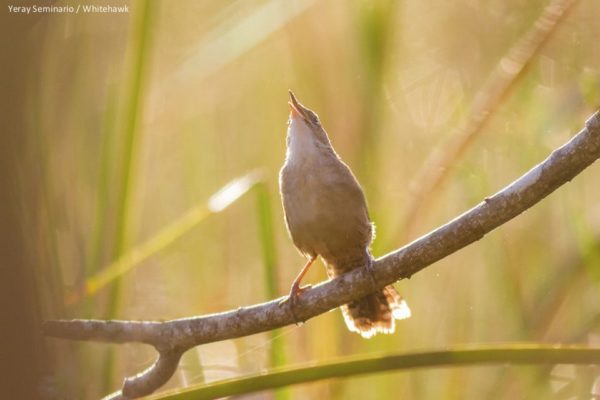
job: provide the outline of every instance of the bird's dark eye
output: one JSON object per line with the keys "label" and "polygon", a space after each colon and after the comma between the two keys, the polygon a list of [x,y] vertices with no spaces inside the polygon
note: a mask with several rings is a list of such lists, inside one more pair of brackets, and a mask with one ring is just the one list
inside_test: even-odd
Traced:
{"label": "bird's dark eye", "polygon": [[307,114],[309,119],[312,124],[316,125],[320,125],[320,121],[317,115],[313,112],[309,110],[306,111],[308,111]]}

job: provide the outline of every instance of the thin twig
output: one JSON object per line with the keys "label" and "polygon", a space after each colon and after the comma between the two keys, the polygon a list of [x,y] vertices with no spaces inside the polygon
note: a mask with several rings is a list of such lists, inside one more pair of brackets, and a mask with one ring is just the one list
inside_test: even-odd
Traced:
{"label": "thin twig", "polygon": [[[600,112],[596,112],[586,123],[585,127],[566,144],[552,152],[548,158],[505,188],[455,219],[409,244],[376,260],[373,276],[379,288],[410,276],[437,261],[482,238],[486,234],[523,212],[569,181],[600,157]],[[268,302],[221,313],[162,322],[75,320],[47,321],[44,326],[46,336],[68,339],[110,342],[140,342],[153,345],[160,354],[159,360],[147,370],[137,375],[132,381],[144,384],[127,384],[132,380],[126,380],[123,391],[131,398],[148,394],[165,383],[174,371],[173,362],[161,362],[167,359],[172,361],[188,349],[197,345],[245,336],[289,325],[296,322],[286,303],[282,305],[278,299]],[[297,318],[306,320],[369,294],[373,289],[371,276],[366,268],[359,268],[330,281],[315,286],[303,292],[295,306],[294,313]]]}

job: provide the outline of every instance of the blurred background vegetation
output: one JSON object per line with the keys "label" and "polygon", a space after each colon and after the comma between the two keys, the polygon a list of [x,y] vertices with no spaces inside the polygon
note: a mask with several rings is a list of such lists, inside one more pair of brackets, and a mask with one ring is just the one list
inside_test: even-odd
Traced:
{"label": "blurred background vegetation", "polygon": [[[26,201],[21,217],[35,257],[39,305],[45,318],[168,319],[215,312],[265,301],[284,294],[304,261],[287,237],[278,192],[278,171],[284,160],[288,88],[319,114],[339,155],[351,166],[364,187],[378,235],[372,250],[377,257],[392,251],[468,209],[525,172],[573,135],[598,105],[600,84],[600,4],[593,0],[575,1],[566,16],[541,37],[545,44],[524,61],[524,71],[509,78],[502,96],[491,96],[490,79],[500,79],[496,70],[512,71],[508,53],[533,28],[547,1],[477,1],[245,0],[129,2],[129,14],[46,14],[26,28],[26,40],[37,45],[36,62],[27,66],[27,123],[22,166],[25,180],[35,176],[36,197]],[[399,323],[396,334],[365,340],[347,331],[339,310],[279,331],[199,347],[188,352],[167,387],[181,387],[265,370],[272,366],[372,352],[444,348],[458,344],[521,341],[599,344],[600,338],[600,169],[596,164],[548,199],[473,245],[396,285],[412,307],[413,318]],[[490,366],[392,373],[300,385],[278,392],[277,398],[393,398],[424,399],[589,398],[599,370],[589,367],[521,367]],[[43,382],[50,398],[97,398],[119,388],[123,378],[146,368],[154,358],[152,349],[136,345],[84,344],[53,340],[48,342],[53,367]],[[491,97],[485,123],[469,135],[475,98]],[[326,278],[323,267],[312,269],[305,282],[317,282]],[[438,170],[447,172],[444,181],[429,188]],[[270,399],[274,393],[259,393],[247,398]],[[450,153],[445,165],[435,161]]]}

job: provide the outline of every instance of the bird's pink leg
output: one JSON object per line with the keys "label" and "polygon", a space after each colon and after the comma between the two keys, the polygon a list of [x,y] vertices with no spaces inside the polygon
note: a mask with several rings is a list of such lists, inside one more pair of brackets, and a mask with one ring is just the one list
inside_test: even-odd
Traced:
{"label": "bird's pink leg", "polygon": [[295,279],[291,287],[289,298],[292,304],[294,304],[300,293],[302,289],[300,287],[301,280],[308,271],[310,267],[316,259],[317,257],[316,255],[311,257],[303,267]]}
{"label": "bird's pink leg", "polygon": [[280,304],[290,301],[290,309],[295,321],[299,321],[294,312],[294,308],[296,304],[297,299],[303,288],[300,287],[301,280],[308,271],[310,267],[316,259],[318,257],[315,255],[311,257],[303,267],[300,272],[295,279],[293,283],[288,297],[283,300]]}

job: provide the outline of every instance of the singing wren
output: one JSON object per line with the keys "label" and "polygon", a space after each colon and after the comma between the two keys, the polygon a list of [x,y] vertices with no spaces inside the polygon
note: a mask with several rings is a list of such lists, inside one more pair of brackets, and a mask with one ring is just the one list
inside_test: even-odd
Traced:
{"label": "singing wren", "polygon": [[[287,133],[287,149],[285,161],[279,177],[280,191],[288,231],[295,246],[308,260],[294,281],[289,296],[289,302],[292,309],[301,291],[300,282],[318,256],[324,261],[330,279],[356,268],[373,268],[373,258],[369,249],[374,235],[374,226],[370,219],[363,190],[348,166],[344,163],[333,148],[317,114],[300,103],[290,90],[290,110]],[[410,310],[393,286],[389,285],[382,289],[341,307],[345,322],[349,330],[367,339],[378,333],[394,333],[396,320],[410,317]]]}

